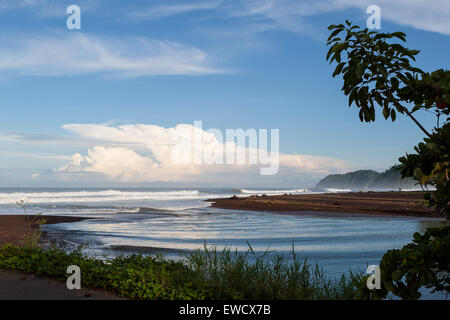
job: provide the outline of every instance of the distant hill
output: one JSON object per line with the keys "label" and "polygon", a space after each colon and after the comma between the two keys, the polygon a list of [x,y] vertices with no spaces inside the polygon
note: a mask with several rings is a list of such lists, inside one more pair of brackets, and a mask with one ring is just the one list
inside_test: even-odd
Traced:
{"label": "distant hill", "polygon": [[402,179],[398,167],[395,166],[384,172],[380,173],[373,170],[360,170],[343,174],[336,174],[327,176],[318,183],[315,188],[320,189],[332,188],[345,189],[357,189],[390,188],[396,189],[400,187],[403,188],[416,188],[415,181],[410,178]]}

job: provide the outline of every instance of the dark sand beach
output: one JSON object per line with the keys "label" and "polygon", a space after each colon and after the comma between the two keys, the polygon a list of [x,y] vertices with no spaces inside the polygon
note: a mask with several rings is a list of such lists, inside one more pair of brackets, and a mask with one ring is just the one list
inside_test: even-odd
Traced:
{"label": "dark sand beach", "polygon": [[[0,246],[9,243],[11,244],[20,245],[27,233],[30,228],[36,228],[37,226],[33,221],[34,216],[30,216],[22,215],[0,215]],[[40,216],[39,219],[45,219],[45,224],[67,223],[71,222],[75,222],[84,220],[89,218],[78,217],[64,216],[48,216]]]}
{"label": "dark sand beach", "polygon": [[[432,210],[420,204],[423,194],[422,192],[351,192],[351,193],[286,195],[238,197],[205,200],[212,203],[212,207],[237,210],[269,211],[290,214],[303,214],[307,212],[314,212],[318,214],[338,214],[344,216],[349,216],[355,214],[363,214],[420,217],[434,217]],[[66,288],[64,281],[29,275],[12,271],[0,270],[0,299],[118,299],[115,295],[102,291],[84,289],[80,291],[76,290],[71,291]],[[0,215],[0,246],[9,243],[20,245],[30,228],[35,228],[39,226],[29,222],[34,216],[16,215]],[[81,221],[88,218],[79,217],[46,215],[39,218],[46,220],[46,224],[67,223]],[[114,246],[117,251],[130,251],[142,253],[160,253],[165,250],[161,248],[132,246]]]}
{"label": "dark sand beach", "polygon": [[[103,290],[94,290],[82,287],[82,290],[68,290],[65,281],[39,276],[27,274],[21,272],[5,270],[0,270],[0,300],[98,300],[116,300],[120,298],[113,294]],[[4,245],[8,243],[19,245],[21,244],[28,231],[29,225],[29,221],[25,215],[0,215],[0,246]],[[40,219],[45,219],[47,224],[78,222],[86,218],[62,216],[41,216]],[[37,228],[36,224],[31,223],[31,228]],[[34,217],[29,216],[30,220]]]}
{"label": "dark sand beach", "polygon": [[211,206],[224,209],[280,212],[292,214],[306,212],[318,212],[341,213],[344,215],[350,213],[400,216],[423,217],[431,217],[435,216],[433,210],[425,206],[420,203],[422,199],[424,192],[417,192],[358,192],[340,193],[283,195],[238,197],[215,199],[210,199],[205,201],[212,202]]}
{"label": "dark sand beach", "polygon": [[[365,214],[420,217],[435,217],[433,210],[421,204],[423,192],[358,192],[340,193],[285,195],[237,197],[210,199],[206,200],[212,207],[236,210],[269,211],[290,214],[301,214],[306,212],[325,213],[332,213],[341,215],[358,214]],[[0,245],[9,243],[18,245],[22,242],[30,226],[30,222],[25,215],[0,215]],[[39,219],[45,219],[45,224],[67,223],[80,221],[91,218],[64,216],[43,215]],[[31,224],[31,229],[37,226]],[[33,215],[28,217],[33,220]]]}

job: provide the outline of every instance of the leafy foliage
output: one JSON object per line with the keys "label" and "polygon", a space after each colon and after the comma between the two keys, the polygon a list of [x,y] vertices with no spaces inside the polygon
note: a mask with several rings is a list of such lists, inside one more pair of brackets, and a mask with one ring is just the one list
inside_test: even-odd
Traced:
{"label": "leafy foliage", "polygon": [[69,265],[78,265],[81,270],[82,285],[93,288],[102,288],[116,293],[121,296],[136,299],[251,299],[352,299],[357,297],[361,276],[356,273],[351,273],[337,281],[326,279],[322,270],[317,267],[313,268],[305,262],[299,262],[295,257],[293,263],[276,256],[273,261],[268,261],[251,253],[234,253],[229,249],[218,252],[214,247],[186,255],[186,261],[177,261],[167,260],[161,257],[136,255],[124,256],[105,261],[87,257],[81,254],[79,250],[67,253],[58,249],[44,249],[37,247],[16,247],[8,245],[0,248],[0,268],[13,269],[35,274],[61,278],[67,278],[66,269]]}
{"label": "leafy foliage", "polygon": [[[360,120],[368,122],[375,121],[375,103],[383,108],[383,115],[385,119],[391,118],[395,122],[397,112],[402,114],[406,113],[420,128],[426,134],[425,143],[421,143],[415,148],[416,154],[407,155],[400,158],[402,178],[412,177],[422,185],[430,185],[437,188],[435,193],[426,195],[425,203],[436,208],[437,212],[449,215],[450,185],[449,174],[450,130],[447,117],[446,122],[442,128],[437,128],[430,134],[417,120],[412,114],[418,110],[433,108],[437,116],[448,116],[450,112],[450,71],[441,69],[428,74],[411,64],[420,50],[411,50],[398,43],[392,43],[393,38],[405,42],[407,37],[403,32],[383,33],[362,29],[346,20],[346,24],[334,25],[329,26],[331,32],[327,43],[330,47],[327,56],[327,60],[338,62],[332,77],[342,74],[344,82],[342,89],[349,98],[349,107],[354,102],[360,110],[359,115]],[[409,104],[414,106],[411,111],[405,106]],[[344,32],[345,38],[337,37]]]}
{"label": "leafy foliage", "polygon": [[422,73],[421,78],[408,81],[406,86],[399,90],[399,96],[406,101],[414,104],[413,112],[420,109],[430,109],[435,107],[437,112],[444,115],[449,115],[450,111],[450,71],[448,70],[439,69],[431,73]]}
{"label": "leafy foliage", "polygon": [[450,219],[450,182],[449,177],[450,155],[450,123],[447,122],[442,128],[436,129],[430,138],[425,138],[423,143],[421,143],[413,149],[417,152],[414,154],[408,154],[398,160],[402,163],[401,170],[402,176],[407,177],[413,177],[422,185],[431,185],[437,189],[432,193],[427,193],[424,198],[426,204],[435,208],[438,213],[442,215],[446,215]]}
{"label": "leafy foliage", "polygon": [[[344,82],[342,89],[349,99],[349,107],[354,103],[360,109],[359,116],[360,120],[368,122],[375,121],[375,105],[378,104],[382,108],[382,112],[385,119],[396,120],[397,113],[406,113],[420,128],[429,137],[428,131],[411,114],[421,108],[437,107],[443,113],[448,115],[450,107],[449,85],[450,81],[450,71],[438,70],[430,74],[424,72],[420,69],[411,65],[420,50],[411,50],[398,43],[391,43],[395,39],[406,42],[406,36],[403,32],[385,33],[363,29],[346,21],[346,25],[332,25],[328,28],[332,31],[327,43],[330,47],[327,56],[327,60],[338,63],[332,77],[342,74]],[[404,103],[413,103],[414,107],[411,111],[406,107]],[[338,37],[342,32],[346,33],[344,38]]]}
{"label": "leafy foliage", "polygon": [[75,265],[80,266],[83,286],[106,289],[125,297],[140,299],[204,299],[207,291],[200,285],[195,286],[188,280],[192,278],[192,272],[180,263],[169,261],[156,257],[146,257],[135,255],[120,257],[110,261],[104,261],[86,257],[78,251],[67,253],[59,249],[44,250],[38,247],[15,247],[8,245],[0,249],[0,268],[13,269],[35,274],[59,278],[67,278],[66,270],[69,265]]}
{"label": "leafy foliage", "polygon": [[[344,82],[342,89],[349,99],[349,107],[354,102],[359,109],[359,117],[361,121],[375,121],[375,104],[381,106],[384,118],[396,121],[396,113],[405,114],[428,136],[415,149],[416,154],[409,154],[399,159],[402,177],[413,177],[421,186],[431,185],[437,189],[432,193],[427,193],[424,198],[424,203],[435,208],[438,213],[445,214],[450,218],[449,202],[450,198],[449,164],[450,160],[450,126],[449,122],[450,104],[450,71],[442,69],[427,73],[412,65],[419,50],[411,50],[392,40],[406,41],[406,36],[403,32],[384,33],[362,29],[346,20],[345,24],[329,26],[331,33],[327,43],[330,47],[326,59],[337,63],[332,77],[342,74]],[[416,232],[413,243],[407,245],[400,250],[390,250],[383,256],[380,266],[382,273],[384,288],[379,296],[384,297],[388,291],[405,299],[416,299],[420,298],[419,287],[426,286],[438,291],[445,290],[449,293],[449,254],[450,250],[449,227],[442,229],[430,229],[422,236]],[[438,116],[438,122],[432,133],[428,132],[412,114],[417,111],[431,109]],[[439,129],[439,120],[441,116],[447,116],[444,125]],[[412,106],[410,111],[406,105]]]}
{"label": "leafy foliage", "polygon": [[417,299],[421,297],[419,289],[424,286],[433,290],[431,292],[444,291],[450,294],[450,226],[442,228],[430,228],[422,235],[415,233],[413,242],[406,245],[401,249],[390,250],[385,253],[381,261],[380,265],[383,287],[381,291],[376,293],[378,298],[385,297],[388,291],[404,299]]}

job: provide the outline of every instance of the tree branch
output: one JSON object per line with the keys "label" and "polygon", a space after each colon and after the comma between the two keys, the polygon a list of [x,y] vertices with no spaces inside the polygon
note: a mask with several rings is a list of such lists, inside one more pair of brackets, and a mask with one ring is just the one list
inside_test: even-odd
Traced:
{"label": "tree branch", "polygon": [[406,107],[403,106],[399,103],[390,90],[386,90],[385,93],[387,93],[391,99],[392,103],[398,108],[406,113],[414,122],[430,139],[431,137],[431,135],[419,122]]}
{"label": "tree branch", "polygon": [[407,115],[411,118],[428,137],[431,138],[431,136],[429,132],[420,124],[406,107],[403,107],[403,109]]}

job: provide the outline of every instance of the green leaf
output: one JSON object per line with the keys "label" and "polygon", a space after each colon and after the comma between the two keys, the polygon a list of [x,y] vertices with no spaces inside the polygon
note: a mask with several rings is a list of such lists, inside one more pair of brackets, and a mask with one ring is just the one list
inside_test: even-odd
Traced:
{"label": "green leaf", "polygon": [[411,111],[411,113],[413,113],[421,109],[423,107],[420,105],[415,105]]}
{"label": "green leaf", "polygon": [[395,32],[391,34],[391,35],[400,39],[403,41],[406,41],[406,34],[402,32]]}
{"label": "green leaf", "polygon": [[357,65],[356,70],[356,76],[358,79],[362,78],[363,75],[365,71],[365,67],[364,63],[361,63]]}
{"label": "green leaf", "polygon": [[396,113],[394,109],[391,109],[391,118],[393,122],[396,120]]}
{"label": "green leaf", "polygon": [[396,281],[400,281],[403,277],[405,273],[404,271],[400,270],[395,270],[392,274],[392,280]]}
{"label": "green leaf", "polygon": [[334,72],[332,76],[334,77],[340,73],[341,73],[341,72],[343,68],[346,64],[347,63],[339,63]]}
{"label": "green leaf", "polygon": [[393,87],[394,90],[397,90],[399,86],[399,82],[397,78],[393,77],[391,79],[391,83]]}
{"label": "green leaf", "polygon": [[420,54],[420,50],[408,50],[408,55],[412,57],[418,54],[419,52]]}
{"label": "green leaf", "polygon": [[383,103],[382,98],[378,92],[375,92],[374,95],[375,101],[376,101],[378,105],[382,107],[383,105]]}
{"label": "green leaf", "polygon": [[357,99],[357,95],[358,91],[357,88],[354,88],[351,92],[349,96],[349,108],[354,100],[355,102],[356,97]]}
{"label": "green leaf", "polygon": [[330,61],[330,65],[335,59],[339,64],[341,60],[340,54],[340,51],[337,51],[333,56]]}
{"label": "green leaf", "polygon": [[413,237],[416,242],[420,242],[422,239],[422,235],[421,237],[420,233],[416,232],[413,234]]}
{"label": "green leaf", "polygon": [[344,29],[337,28],[339,29],[334,30],[328,38],[327,41],[329,41],[343,30]]}
{"label": "green leaf", "polygon": [[390,114],[390,111],[388,107],[384,107],[383,110],[383,115],[385,119],[388,119]]}

